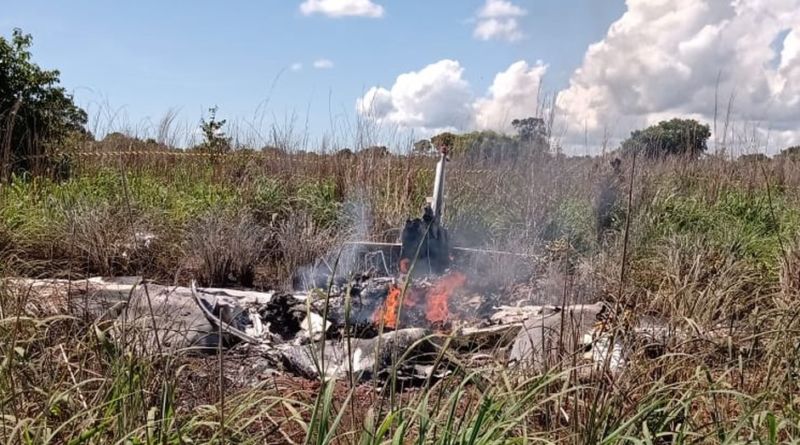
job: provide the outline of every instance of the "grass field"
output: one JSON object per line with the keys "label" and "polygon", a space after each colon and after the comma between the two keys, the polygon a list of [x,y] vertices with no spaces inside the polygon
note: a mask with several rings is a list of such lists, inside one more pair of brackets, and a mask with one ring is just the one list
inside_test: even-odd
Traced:
{"label": "grass field", "polygon": [[[0,386],[3,442],[92,444],[279,443],[426,443],[449,444],[529,443],[783,443],[800,441],[800,165],[789,159],[738,161],[709,156],[700,160],[624,161],[618,175],[604,158],[543,157],[505,164],[451,161],[446,222],[459,244],[534,253],[590,282],[594,300],[608,300],[637,314],[662,316],[676,327],[696,333],[686,341],[673,340],[664,356],[634,361],[619,375],[580,382],[569,367],[536,374],[508,370],[501,362],[475,373],[467,372],[400,395],[344,382],[312,382],[281,375],[252,388],[238,385],[226,373],[239,367],[235,357],[183,357],[136,354],[116,347],[93,320],[38,314],[25,298],[0,285]],[[160,282],[186,284],[194,276],[204,284],[277,288],[290,284],[293,272],[355,233],[376,241],[394,241],[406,218],[418,214],[430,190],[435,160],[427,157],[372,154],[291,154],[276,152],[265,154],[234,154],[221,157],[126,155],[79,158],[68,180],[18,177],[0,187],[0,275],[77,278],[99,275],[141,275]],[[725,325],[725,335],[711,337],[705,331]]]}

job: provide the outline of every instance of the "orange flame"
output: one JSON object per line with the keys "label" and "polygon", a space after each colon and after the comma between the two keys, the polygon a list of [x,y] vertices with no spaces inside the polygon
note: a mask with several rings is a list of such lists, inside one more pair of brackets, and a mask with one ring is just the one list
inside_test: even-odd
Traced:
{"label": "orange flame", "polygon": [[373,322],[379,325],[383,323],[385,327],[394,329],[397,325],[397,321],[399,301],[402,293],[401,289],[395,285],[392,285],[384,303],[376,310],[373,316]]}
{"label": "orange flame", "polygon": [[[466,276],[458,272],[452,272],[440,278],[425,294],[426,307],[425,312],[426,320],[432,324],[444,325],[448,320],[450,315],[448,304],[450,296],[466,283]],[[390,288],[384,302],[374,312],[372,318],[373,323],[377,325],[383,324],[385,328],[398,329],[401,300],[403,308],[410,309],[416,307],[422,295],[421,289],[411,288],[403,297],[403,289],[394,284]]]}
{"label": "orange flame", "polygon": [[[396,329],[398,325],[398,321],[400,303],[403,292],[401,288],[396,285],[392,285],[384,303],[377,308],[373,315],[373,322],[378,325],[382,323],[387,328]],[[416,301],[412,297],[413,293],[409,293],[403,300],[403,306],[408,307],[412,307],[416,305]]]}
{"label": "orange flame", "polygon": [[466,276],[458,272],[452,272],[441,278],[429,291],[426,298],[427,302],[426,319],[432,323],[445,323],[449,317],[448,301],[451,294],[463,286],[466,282]]}

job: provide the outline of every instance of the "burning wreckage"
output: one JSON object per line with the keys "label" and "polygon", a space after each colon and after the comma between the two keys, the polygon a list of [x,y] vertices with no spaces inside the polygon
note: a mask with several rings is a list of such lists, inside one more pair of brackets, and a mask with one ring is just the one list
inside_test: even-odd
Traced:
{"label": "burning wreckage", "polygon": [[[60,280],[16,280],[19,289],[43,297],[30,299],[34,311],[86,315],[112,327],[107,331],[118,340],[152,351],[216,351],[219,346],[246,357],[252,378],[258,380],[258,371],[269,372],[278,369],[309,378],[382,380],[390,374],[402,381],[423,381],[442,376],[454,370],[500,362],[526,369],[549,369],[561,363],[578,364],[589,374],[621,370],[634,343],[650,350],[665,342],[667,331],[661,323],[636,321],[618,336],[617,317],[605,303],[565,306],[533,305],[544,300],[534,294],[521,299],[517,294],[486,288],[477,271],[465,272],[458,267],[460,258],[478,254],[514,256],[505,252],[485,251],[451,246],[446,228],[442,224],[446,152],[442,153],[437,165],[433,195],[421,218],[406,221],[399,244],[351,243],[359,251],[376,250],[380,267],[371,267],[371,272],[344,278],[331,272],[322,279],[311,277],[316,286],[287,293],[245,291],[196,287],[162,286],[135,279],[93,279],[72,282]],[[122,335],[135,327],[136,335]]]}

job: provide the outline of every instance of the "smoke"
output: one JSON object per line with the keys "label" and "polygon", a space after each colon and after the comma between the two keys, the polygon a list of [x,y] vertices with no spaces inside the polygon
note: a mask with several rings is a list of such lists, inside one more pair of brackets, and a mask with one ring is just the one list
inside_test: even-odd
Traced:
{"label": "smoke", "polygon": [[621,160],[615,157],[610,163],[612,171],[606,174],[600,181],[594,203],[595,221],[597,236],[597,241],[600,246],[604,242],[606,233],[613,229],[616,221],[619,217],[618,213],[618,209],[620,197],[620,187],[622,183]]}
{"label": "smoke", "polygon": [[293,287],[298,290],[306,290],[316,288],[325,288],[332,283],[339,286],[347,282],[354,273],[365,271],[365,247],[357,244],[358,241],[367,241],[372,223],[372,212],[363,192],[359,191],[349,197],[342,205],[340,219],[344,228],[341,232],[343,236],[339,247],[335,248],[316,259],[310,264],[300,267],[295,273],[293,279]]}

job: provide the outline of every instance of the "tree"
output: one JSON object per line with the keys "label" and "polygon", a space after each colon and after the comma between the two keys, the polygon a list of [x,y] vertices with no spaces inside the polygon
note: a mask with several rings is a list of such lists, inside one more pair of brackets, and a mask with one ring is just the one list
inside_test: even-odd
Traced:
{"label": "tree", "polygon": [[418,154],[426,155],[430,155],[435,154],[436,150],[431,141],[426,139],[417,141],[413,145],[413,153]]}
{"label": "tree", "polygon": [[41,155],[49,155],[71,138],[86,139],[91,137],[84,127],[87,121],[87,113],[75,104],[72,98],[60,84],[60,71],[43,69],[33,62],[31,53],[32,37],[18,29],[14,29],[10,40],[0,36],[0,158],[3,176],[7,177],[9,173],[21,171],[30,171],[35,165],[43,166]]}
{"label": "tree", "polygon": [[230,138],[228,138],[222,129],[226,123],[225,119],[217,121],[216,114],[218,110],[217,106],[208,109],[210,116],[208,121],[201,119],[200,128],[203,134],[204,140],[199,149],[215,153],[223,153],[231,150]]}
{"label": "tree", "polygon": [[545,138],[547,134],[546,127],[544,120],[540,118],[529,117],[524,119],[515,119],[511,122],[512,126],[517,130],[520,141],[526,143],[535,141],[542,138]]}
{"label": "tree", "polygon": [[438,152],[444,149],[452,152],[456,143],[458,136],[452,133],[448,132],[444,132],[435,136],[430,139],[434,149]]}
{"label": "tree", "polygon": [[384,146],[374,145],[369,147],[364,148],[358,151],[357,155],[360,157],[377,158],[382,158],[390,155],[390,151],[388,147]]}
{"label": "tree", "polygon": [[707,141],[711,134],[708,125],[702,124],[692,119],[674,119],[660,122],[643,130],[637,130],[632,132],[630,137],[622,143],[622,153],[629,153],[638,152],[650,158],[662,158],[674,155],[681,155],[696,158],[707,150]]}
{"label": "tree", "polygon": [[459,134],[445,132],[437,135],[428,140],[421,140],[414,143],[413,152],[417,154],[432,155],[438,154],[439,150],[446,147],[451,156],[478,162],[486,162],[497,163],[518,160],[523,151],[529,148],[529,144],[523,144],[518,137],[514,137],[488,130]]}
{"label": "tree", "polygon": [[549,133],[546,123],[542,118],[529,117],[522,119],[514,119],[511,123],[513,127],[517,130],[517,135],[519,140],[522,145],[537,154],[550,152]]}
{"label": "tree", "polygon": [[741,162],[764,162],[769,161],[770,158],[765,154],[761,153],[753,153],[747,154],[742,155],[737,159]]}
{"label": "tree", "polygon": [[795,160],[800,159],[800,144],[795,146],[791,146],[784,149],[778,154],[778,157],[783,158]]}

